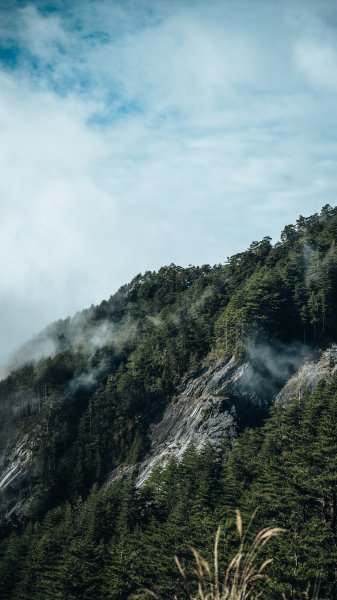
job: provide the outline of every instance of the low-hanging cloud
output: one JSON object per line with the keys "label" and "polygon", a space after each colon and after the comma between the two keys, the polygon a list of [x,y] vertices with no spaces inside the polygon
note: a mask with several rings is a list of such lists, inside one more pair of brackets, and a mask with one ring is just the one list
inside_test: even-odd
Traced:
{"label": "low-hanging cloud", "polygon": [[246,356],[248,363],[248,367],[245,371],[239,384],[240,390],[247,394],[253,395],[258,402],[269,402],[273,399],[283,386],[302,364],[305,360],[309,360],[313,355],[313,350],[308,346],[298,341],[284,343],[278,340],[266,342],[255,340],[251,340],[247,347]]}
{"label": "low-hanging cloud", "polygon": [[92,361],[99,350],[106,347],[112,348],[116,354],[121,353],[127,344],[132,344],[136,339],[139,329],[138,323],[131,318],[127,318],[120,322],[116,323],[108,319],[104,319],[97,322],[92,320],[90,311],[85,311],[76,315],[71,320],[56,322],[21,346],[9,356],[0,373],[1,377],[5,377],[14,369],[19,368],[27,364],[36,364],[46,358],[51,358],[63,351],[70,350],[75,353],[81,352],[86,357],[88,372],[85,371],[79,375],[73,385],[87,387],[96,380],[105,367],[105,357],[98,366],[93,366]]}

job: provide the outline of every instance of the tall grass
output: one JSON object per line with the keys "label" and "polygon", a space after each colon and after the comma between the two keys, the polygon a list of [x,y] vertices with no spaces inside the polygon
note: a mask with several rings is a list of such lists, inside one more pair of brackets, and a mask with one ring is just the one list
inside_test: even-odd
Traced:
{"label": "tall grass", "polygon": [[[265,545],[284,530],[280,528],[266,528],[261,530],[250,544],[247,539],[253,516],[245,532],[240,512],[236,510],[236,527],[239,538],[239,544],[237,552],[228,565],[221,565],[219,548],[221,539],[222,527],[218,528],[215,539],[212,563],[207,562],[196,549],[192,549],[196,565],[195,574],[197,578],[197,591],[195,595],[191,596],[191,600],[255,600],[262,597],[262,592],[257,589],[259,584],[265,577],[265,572],[273,559],[262,560],[261,553]],[[182,577],[186,578],[186,572],[177,555],[175,561]]]}

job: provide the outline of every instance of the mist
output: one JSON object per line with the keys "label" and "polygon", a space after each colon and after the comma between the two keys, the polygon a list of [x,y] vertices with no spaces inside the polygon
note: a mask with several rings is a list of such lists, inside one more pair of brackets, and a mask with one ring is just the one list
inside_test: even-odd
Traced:
{"label": "mist", "polygon": [[[98,350],[107,346],[112,348],[116,354],[120,353],[127,344],[135,341],[138,331],[138,323],[130,317],[120,322],[114,322],[108,319],[104,319],[96,322],[93,319],[93,313],[91,309],[77,314],[71,319],[57,321],[49,326],[39,334],[21,346],[8,357],[7,361],[3,364],[0,372],[2,378],[6,377],[11,371],[27,364],[37,365],[40,361],[49,357],[51,358],[63,351],[80,352],[85,353],[88,367]],[[88,385],[93,374],[83,375],[83,386],[86,376]]]}
{"label": "mist", "polygon": [[246,358],[248,363],[248,367],[244,372],[242,379],[240,379],[240,388],[244,393],[253,395],[257,401],[262,403],[269,402],[274,398],[281,388],[305,361],[312,359],[315,353],[312,348],[298,341],[284,343],[278,340],[265,342],[258,340],[251,340],[248,344],[246,352]]}

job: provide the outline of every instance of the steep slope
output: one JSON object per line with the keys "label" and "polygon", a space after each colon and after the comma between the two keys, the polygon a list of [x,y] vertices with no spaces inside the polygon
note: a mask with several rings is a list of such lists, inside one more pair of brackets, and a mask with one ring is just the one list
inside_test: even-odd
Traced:
{"label": "steep slope", "polygon": [[223,438],[231,438],[250,426],[259,426],[267,414],[269,406],[287,382],[310,357],[314,360],[328,345],[337,341],[337,210],[326,205],[320,214],[308,218],[300,217],[295,226],[286,226],[279,242],[273,247],[269,238],[253,243],[247,251],[231,257],[224,265],[182,268],[172,265],[159,271],[138,276],[108,300],[69,319],[55,323],[19,351],[12,361],[12,371],[0,384],[0,441],[1,445],[0,508],[2,519],[10,525],[18,519],[36,518],[65,500],[73,502],[78,495],[86,497],[94,483],[101,486],[126,473],[137,473],[139,485],[147,478],[155,465],[166,464],[170,457],[180,458],[190,443],[201,449],[209,442],[218,447]]}
{"label": "steep slope", "polygon": [[[3,537],[0,565],[0,599],[101,598],[125,599],[157,581],[161,596],[172,597],[178,592],[169,562],[177,547],[205,543],[218,520],[229,517],[232,509],[239,505],[248,517],[259,504],[262,517],[286,527],[288,518],[292,536],[290,546],[274,546],[281,565],[265,598],[279,598],[282,593],[298,599],[305,589],[306,576],[313,582],[317,576],[311,546],[316,535],[320,540],[322,581],[328,598],[337,598],[337,581],[328,555],[337,556],[337,483],[335,471],[336,434],[335,430],[337,351],[337,209],[325,206],[319,215],[299,218],[295,226],[287,226],[274,247],[269,238],[251,244],[249,250],[229,258],[224,265],[182,268],[174,265],[140,275],[106,301],[71,318],[51,325],[13,357],[11,371],[0,383],[0,515]],[[162,547],[163,557],[158,557],[158,547]]]}
{"label": "steep slope", "polygon": [[[309,348],[298,345],[293,355],[285,346],[260,344],[256,346],[249,346],[244,356],[240,359],[234,357],[217,362],[188,377],[177,390],[177,394],[167,406],[160,421],[151,426],[149,435],[151,444],[149,455],[137,467],[137,485],[143,484],[156,466],[164,467],[171,459],[181,460],[190,444],[199,451],[209,444],[220,449],[225,438],[231,438],[246,426],[258,425],[265,416],[268,406],[276,399],[282,399],[288,395],[293,395],[295,384],[303,390],[309,387],[307,377],[313,389],[324,375],[328,377],[335,372],[332,365],[328,372],[324,369],[328,357],[335,356],[335,345],[328,350],[318,362],[308,361],[312,354]],[[297,367],[296,375],[290,376]],[[309,376],[313,371],[315,376]]]}
{"label": "steep slope", "polygon": [[[9,599],[48,600],[53,598],[126,599],[140,594],[147,599],[154,593],[169,598],[196,593],[189,548],[197,545],[206,557],[210,556],[213,537],[220,520],[226,533],[222,542],[223,557],[228,561],[237,547],[233,526],[234,508],[240,507],[246,523],[258,505],[259,510],[251,527],[253,533],[267,523],[287,529],[268,549],[273,561],[267,580],[262,582],[263,599],[274,600],[284,597],[303,598],[309,585],[311,590],[319,582],[319,592],[315,597],[324,600],[337,598],[337,580],[335,568],[337,556],[336,508],[337,472],[337,376],[327,377],[310,393],[297,394],[297,384],[301,378],[303,390],[310,359],[288,383],[288,391],[295,381],[294,394],[283,402],[276,402],[263,426],[245,430],[239,437],[233,437],[218,451],[207,445],[199,453],[190,445],[178,462],[171,458],[164,470],[154,469],[152,475],[141,487],[135,488],[131,477],[116,481],[98,490],[94,485],[86,500],[63,504],[51,511],[38,523],[30,524],[20,533],[11,535],[0,543],[0,597]],[[182,584],[173,568],[173,556],[176,551],[182,559],[189,578]],[[326,374],[326,354],[315,363],[315,372]]]}

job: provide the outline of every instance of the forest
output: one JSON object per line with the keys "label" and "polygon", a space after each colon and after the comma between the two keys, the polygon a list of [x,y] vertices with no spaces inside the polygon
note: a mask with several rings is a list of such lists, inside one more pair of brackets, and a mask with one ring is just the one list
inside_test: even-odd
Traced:
{"label": "forest", "polygon": [[[55,322],[19,350],[6,377],[0,383],[0,435],[1,457],[0,492],[0,598],[7,600],[125,600],[129,598],[189,598],[196,594],[197,582],[192,548],[197,548],[208,560],[212,560],[214,537],[221,523],[221,560],[227,565],[238,546],[235,511],[239,508],[244,524],[252,520],[249,540],[265,526],[281,528],[283,532],[262,549],[263,558],[272,560],[263,579],[254,586],[263,599],[337,598],[337,367],[334,363],[337,338],[337,208],[326,205],[319,214],[299,218],[295,225],[287,225],[275,245],[268,236],[216,266],[182,267],[171,265],[139,275],[108,299],[68,319]],[[154,448],[152,432],[169,406],[173,410],[183,384],[199,377],[214,365],[227,365],[231,360],[239,368],[249,363],[253,375],[244,389],[224,390],[220,414],[231,416],[231,429],[215,445],[210,432],[208,442],[198,448],[191,442],[180,456],[176,453],[157,464],[141,486],[136,482],[140,466]],[[315,383],[278,401],[286,383],[305,365],[318,360],[325,351],[331,362]],[[187,576],[183,579],[173,557],[178,556]]]}

